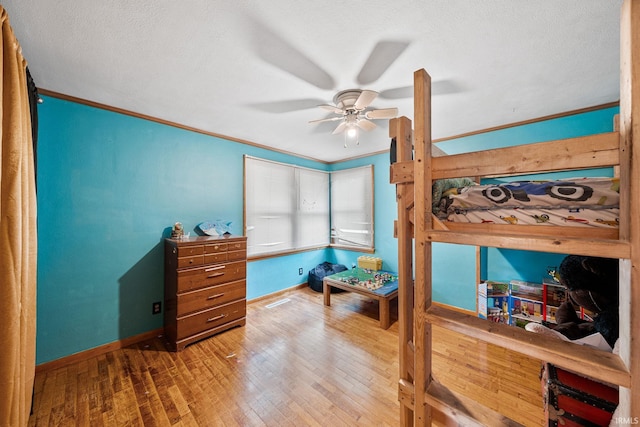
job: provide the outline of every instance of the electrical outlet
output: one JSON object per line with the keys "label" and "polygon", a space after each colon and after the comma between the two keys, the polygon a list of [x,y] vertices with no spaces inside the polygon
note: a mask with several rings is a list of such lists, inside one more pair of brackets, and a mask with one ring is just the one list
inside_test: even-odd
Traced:
{"label": "electrical outlet", "polygon": [[158,302],[154,302],[152,305],[152,314],[157,314],[161,313],[161,303],[159,300]]}
{"label": "electrical outlet", "polygon": [[299,275],[302,275],[303,273],[303,268],[299,268],[299,272],[298,270]]}

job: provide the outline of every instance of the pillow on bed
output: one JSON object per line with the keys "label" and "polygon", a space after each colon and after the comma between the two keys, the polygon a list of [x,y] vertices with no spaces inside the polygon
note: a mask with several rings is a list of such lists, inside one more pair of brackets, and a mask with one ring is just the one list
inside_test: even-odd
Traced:
{"label": "pillow on bed", "polygon": [[447,197],[449,190],[476,185],[476,183],[470,178],[448,178],[434,181],[432,185],[432,213],[437,215],[440,210],[440,201],[442,197]]}

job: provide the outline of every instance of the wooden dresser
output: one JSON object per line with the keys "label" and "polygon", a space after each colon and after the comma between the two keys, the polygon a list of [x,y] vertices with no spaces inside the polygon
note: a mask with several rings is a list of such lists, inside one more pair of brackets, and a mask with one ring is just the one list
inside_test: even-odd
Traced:
{"label": "wooden dresser", "polygon": [[246,325],[246,237],[240,236],[219,237],[199,236],[181,239],[165,239],[165,304],[164,323],[165,335],[172,350],[177,351],[183,350],[187,345],[231,328]]}

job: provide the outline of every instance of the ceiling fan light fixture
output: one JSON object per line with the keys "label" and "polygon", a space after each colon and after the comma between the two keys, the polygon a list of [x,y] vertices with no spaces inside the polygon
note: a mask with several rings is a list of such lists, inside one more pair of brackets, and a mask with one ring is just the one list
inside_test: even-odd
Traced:
{"label": "ceiling fan light fixture", "polygon": [[346,130],[344,133],[345,142],[344,144],[344,148],[349,148],[347,147],[351,144],[352,146],[355,142],[355,145],[359,145],[359,132],[357,126],[353,125],[348,125]]}
{"label": "ceiling fan light fixture", "polygon": [[358,111],[353,109],[349,109],[344,117],[344,123],[346,123],[345,130],[345,149],[351,143],[352,145],[355,141],[356,146],[359,144],[359,137],[358,124],[359,120]]}

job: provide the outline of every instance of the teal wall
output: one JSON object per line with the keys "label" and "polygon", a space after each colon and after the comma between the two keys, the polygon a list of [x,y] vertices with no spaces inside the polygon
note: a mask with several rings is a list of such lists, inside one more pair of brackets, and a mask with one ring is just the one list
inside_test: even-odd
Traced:
{"label": "teal wall", "polygon": [[[152,302],[163,300],[163,239],[177,220],[193,235],[197,224],[205,220],[223,219],[232,221],[232,232],[242,233],[243,209],[243,154],[325,170],[327,165],[108,111],[45,96],[45,102],[39,106],[38,183],[38,246],[37,363],[42,363],[162,327],[164,317],[150,313]],[[306,275],[298,276],[298,268],[303,267],[305,271],[326,259],[326,249],[248,263],[248,299],[306,282]]]}
{"label": "teal wall", "polygon": [[449,154],[455,154],[523,144],[547,141],[551,140],[583,136],[613,131],[613,116],[619,112],[619,107],[614,107],[544,121],[487,132],[449,140],[437,143],[440,148]]}
{"label": "teal wall", "polygon": [[[37,364],[43,363],[162,327],[162,315],[151,315],[151,302],[163,300],[163,261],[162,242],[174,222],[179,221],[193,234],[198,223],[205,220],[222,219],[232,221],[232,232],[241,233],[243,216],[243,158],[245,154],[322,170],[334,170],[373,164],[375,177],[375,255],[383,259],[385,269],[397,271],[397,242],[393,235],[393,222],[396,218],[395,186],[389,185],[389,155],[383,154],[329,165],[50,97],[44,97],[45,102],[39,106],[38,185],[38,283]],[[306,282],[309,269],[324,261],[352,265],[362,253],[343,250],[323,249],[249,262],[247,274],[247,298],[252,299]],[[507,141],[528,142],[571,135],[610,131],[613,109],[577,116],[439,143],[446,152],[471,151]],[[436,244],[434,248],[434,300],[468,309],[475,309],[475,263],[474,247]],[[485,271],[491,275],[535,280],[552,260],[533,262],[529,256],[500,250],[496,255],[487,250]]]}

